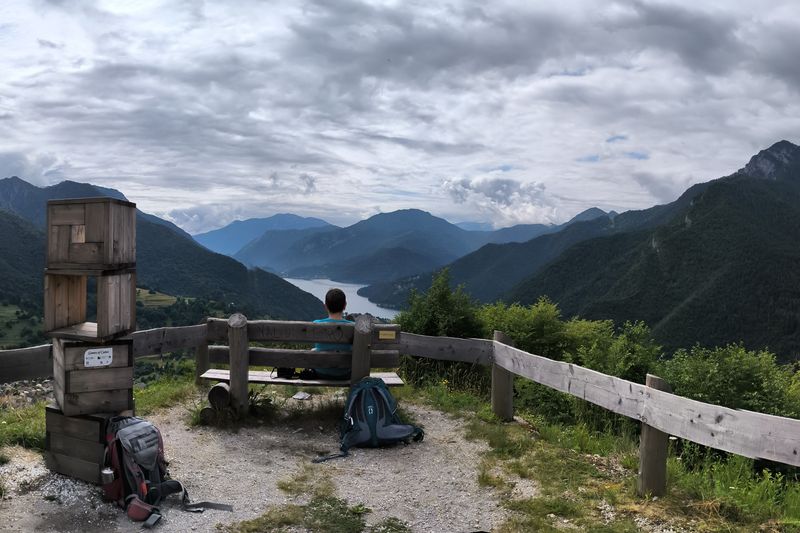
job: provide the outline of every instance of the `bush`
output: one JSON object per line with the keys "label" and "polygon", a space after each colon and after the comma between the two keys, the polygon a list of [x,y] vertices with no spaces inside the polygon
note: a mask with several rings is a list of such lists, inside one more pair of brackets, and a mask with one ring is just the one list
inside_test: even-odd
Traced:
{"label": "bush", "polygon": [[516,347],[531,353],[554,359],[561,360],[565,345],[565,324],[560,318],[560,311],[557,306],[548,299],[544,297],[538,300],[536,304],[526,307],[519,304],[515,304],[508,306],[502,303],[482,306],[477,312],[483,327],[483,336],[491,339],[495,330],[503,332],[512,339]]}

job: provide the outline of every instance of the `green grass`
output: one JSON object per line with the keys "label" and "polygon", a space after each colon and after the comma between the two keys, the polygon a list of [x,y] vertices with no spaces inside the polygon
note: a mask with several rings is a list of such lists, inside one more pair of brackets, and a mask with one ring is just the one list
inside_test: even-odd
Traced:
{"label": "green grass", "polygon": [[45,404],[41,402],[33,405],[14,409],[0,407],[0,447],[8,445],[19,445],[30,449],[43,450],[45,439]]}
{"label": "green grass", "polygon": [[176,297],[167,294],[156,292],[152,295],[148,289],[137,288],[136,293],[137,301],[141,301],[144,307],[149,308],[169,307],[177,301]]}
{"label": "green grass", "polygon": [[146,388],[134,390],[136,412],[137,416],[146,416],[152,413],[158,409],[169,407],[184,401],[194,395],[197,390],[192,376],[183,376],[181,377],[172,377],[164,379],[159,379],[149,383]]}

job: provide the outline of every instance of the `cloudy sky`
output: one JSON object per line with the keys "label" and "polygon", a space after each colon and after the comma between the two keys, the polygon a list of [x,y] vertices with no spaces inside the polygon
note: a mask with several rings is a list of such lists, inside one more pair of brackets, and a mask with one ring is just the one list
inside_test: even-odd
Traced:
{"label": "cloudy sky", "polygon": [[328,1],[5,1],[0,6],[0,177],[16,175],[40,186],[71,179],[119,189],[146,211],[168,218],[194,233],[244,218],[291,211],[345,225],[379,212],[416,206],[453,221],[481,221],[503,226],[521,222],[560,222],[591,206],[619,211],[672,201],[690,184],[735,172],[752,154],[784,138],[800,145],[800,5],[795,1],[671,1],[445,2],[332,0]]}

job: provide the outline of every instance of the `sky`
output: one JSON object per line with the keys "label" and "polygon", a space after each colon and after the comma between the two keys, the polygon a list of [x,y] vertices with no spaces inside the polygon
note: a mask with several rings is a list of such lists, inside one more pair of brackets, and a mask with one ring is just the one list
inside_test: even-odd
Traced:
{"label": "sky", "polygon": [[380,212],[417,207],[454,222],[484,222],[499,227],[520,223],[559,223],[592,206],[620,212],[672,201],[690,185],[734,173],[754,154],[783,138],[800,145],[800,4],[796,0],[608,1],[511,2],[337,1],[68,1],[2,1],[0,8],[0,178],[15,175],[42,187],[68,179],[119,189],[143,210],[171,220],[193,234],[214,229],[234,220],[290,212],[345,226]]}

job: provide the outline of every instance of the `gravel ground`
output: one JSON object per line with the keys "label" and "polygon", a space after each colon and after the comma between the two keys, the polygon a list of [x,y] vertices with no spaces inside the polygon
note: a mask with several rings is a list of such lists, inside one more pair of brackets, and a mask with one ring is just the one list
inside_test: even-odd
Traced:
{"label": "gravel ground", "polygon": [[[383,449],[354,449],[349,457],[311,466],[310,459],[321,452],[333,453],[338,445],[338,435],[333,426],[325,427],[299,417],[279,425],[244,428],[237,433],[211,428],[190,428],[187,424],[188,412],[185,406],[177,406],[148,418],[162,430],[171,475],[184,483],[194,501],[209,500],[233,504],[234,513],[212,510],[199,514],[181,512],[173,498],[161,507],[165,517],[157,529],[165,532],[214,531],[216,526],[259,516],[268,506],[298,502],[277,488],[276,483],[309,465],[319,473],[329,475],[336,486],[338,496],[346,499],[350,505],[362,504],[371,509],[366,522],[375,523],[386,517],[394,516],[408,523],[415,532],[445,532],[490,531],[508,517],[492,490],[477,485],[477,465],[485,444],[464,440],[463,423],[442,413],[417,406],[405,407],[426,430],[424,442]],[[48,472],[39,454],[17,447],[4,450],[12,461],[0,468],[9,495],[0,504],[0,531],[77,532],[139,531],[141,526],[128,520],[121,510],[101,499],[100,488]]]}

